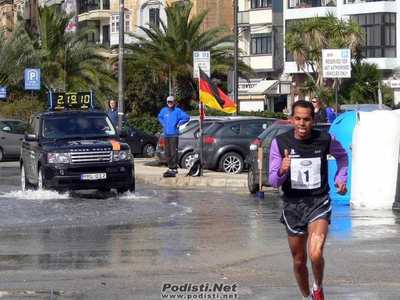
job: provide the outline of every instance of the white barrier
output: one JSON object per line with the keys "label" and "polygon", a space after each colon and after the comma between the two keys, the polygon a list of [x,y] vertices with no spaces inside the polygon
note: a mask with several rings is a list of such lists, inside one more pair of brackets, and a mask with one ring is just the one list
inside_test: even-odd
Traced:
{"label": "white barrier", "polygon": [[353,208],[380,209],[392,209],[393,204],[396,192],[397,178],[399,162],[400,138],[400,113],[386,110],[367,112],[358,112],[357,124],[354,129],[353,135],[352,156],[352,175],[351,180],[352,184],[350,204]]}

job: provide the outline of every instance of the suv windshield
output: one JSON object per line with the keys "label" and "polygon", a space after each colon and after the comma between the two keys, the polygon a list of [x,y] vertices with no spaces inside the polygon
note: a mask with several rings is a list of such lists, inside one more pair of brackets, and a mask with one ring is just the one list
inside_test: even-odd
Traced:
{"label": "suv windshield", "polygon": [[56,139],[80,136],[81,137],[96,137],[115,136],[116,132],[110,120],[107,116],[99,115],[92,116],[72,115],[66,116],[56,116],[48,118],[44,118],[42,121],[42,131],[41,133],[44,138]]}

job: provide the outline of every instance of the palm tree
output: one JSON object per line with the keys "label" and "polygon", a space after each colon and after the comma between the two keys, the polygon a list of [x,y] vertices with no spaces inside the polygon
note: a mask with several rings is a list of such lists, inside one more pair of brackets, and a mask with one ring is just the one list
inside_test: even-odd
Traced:
{"label": "palm tree", "polygon": [[[353,104],[356,103],[367,103],[378,104],[378,94],[377,92],[382,79],[382,75],[378,68],[378,65],[364,62],[355,62],[352,66],[352,77],[344,81],[340,91],[339,96],[341,103]],[[393,102],[394,98],[393,91],[382,86],[383,103],[389,106],[393,106]]]}
{"label": "palm tree", "polygon": [[0,86],[6,86],[9,90],[18,89],[22,89],[23,87],[22,83],[24,79],[24,69],[32,67],[36,61],[42,59],[44,56],[44,52],[38,51],[34,51],[34,45],[22,35],[19,30],[14,30],[7,39],[4,33],[4,30],[1,30],[0,35]]}
{"label": "palm tree", "polygon": [[299,68],[307,75],[308,79],[314,83],[317,94],[324,89],[324,84],[322,64],[322,49],[350,49],[351,54],[355,55],[362,39],[362,31],[360,26],[355,22],[339,19],[332,13],[328,13],[322,17],[318,16],[310,19],[295,21],[289,26],[285,37],[286,47],[288,51],[292,53],[295,61]]}
{"label": "palm tree", "polygon": [[[138,43],[124,46],[131,52],[125,56],[127,61],[134,70],[150,72],[157,78],[168,81],[170,73],[172,76],[172,85],[173,93],[184,109],[190,109],[191,105],[190,101],[197,90],[197,84],[193,77],[193,51],[210,51],[212,62],[212,70],[226,72],[233,67],[233,61],[232,56],[234,48],[233,44],[234,40],[233,34],[229,33],[227,26],[223,25],[217,26],[201,33],[201,25],[208,11],[204,11],[192,17],[189,16],[194,3],[189,4],[183,7],[177,2],[176,2],[165,8],[167,19],[166,23],[160,20],[160,28],[151,22],[148,28],[142,26],[138,26],[139,30],[145,34],[143,35],[136,33],[127,33],[137,39]],[[239,68],[245,72],[252,72],[251,68],[239,61]],[[194,97],[197,97],[197,92]]]}
{"label": "palm tree", "polygon": [[105,99],[114,94],[117,89],[117,80],[114,74],[109,70],[106,58],[102,53],[104,53],[104,49],[97,45],[86,41],[87,34],[94,31],[94,27],[88,27],[84,28],[78,33],[68,33],[65,31],[73,13],[67,14],[63,10],[60,15],[56,13],[56,5],[49,6],[38,7],[38,30],[37,35],[25,20],[21,20],[21,25],[17,28],[23,32],[25,37],[33,46],[34,50],[44,54],[42,59],[37,62],[36,67],[41,68],[41,82],[46,91],[60,92],[71,91],[86,91],[90,90],[94,91],[97,99]]}

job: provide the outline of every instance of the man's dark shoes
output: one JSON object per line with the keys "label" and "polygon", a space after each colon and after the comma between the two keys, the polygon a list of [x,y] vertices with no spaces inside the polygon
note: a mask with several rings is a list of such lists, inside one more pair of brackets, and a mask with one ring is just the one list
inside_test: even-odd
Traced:
{"label": "man's dark shoes", "polygon": [[164,178],[171,177],[176,177],[176,173],[177,175],[178,173],[177,169],[170,169],[166,171],[163,175]]}

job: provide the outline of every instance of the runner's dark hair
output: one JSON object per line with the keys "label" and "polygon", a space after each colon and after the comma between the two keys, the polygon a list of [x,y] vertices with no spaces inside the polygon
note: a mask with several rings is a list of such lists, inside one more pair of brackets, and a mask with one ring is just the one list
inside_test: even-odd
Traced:
{"label": "runner's dark hair", "polygon": [[292,106],[291,112],[291,116],[293,117],[295,108],[299,106],[300,107],[304,108],[308,108],[310,109],[312,118],[314,119],[315,115],[314,112],[314,108],[311,102],[304,100],[299,100],[295,102],[294,102]]}

